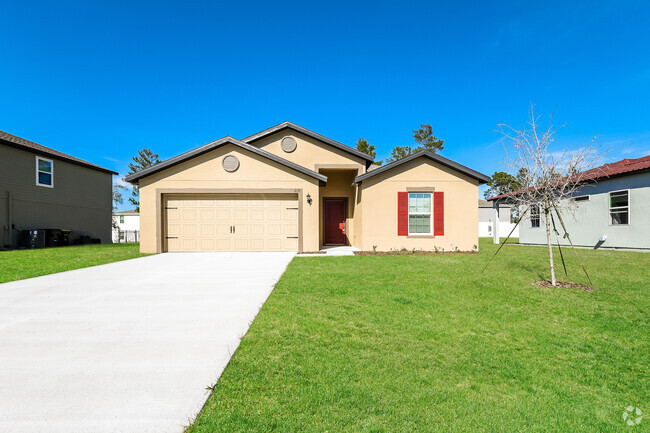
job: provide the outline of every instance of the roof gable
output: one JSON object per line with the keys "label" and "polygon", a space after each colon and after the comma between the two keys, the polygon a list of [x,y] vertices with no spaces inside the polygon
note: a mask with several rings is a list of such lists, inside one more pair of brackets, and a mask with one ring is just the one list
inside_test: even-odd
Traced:
{"label": "roof gable", "polygon": [[191,159],[228,144],[233,145],[270,160],[304,174],[323,182],[327,182],[327,177],[311,170],[282,158],[276,155],[253,146],[228,136],[220,139],[161,162],[153,166],[144,169],[125,177],[125,180],[132,183],[137,183],[139,179],[166,169]]}
{"label": "roof gable", "polygon": [[[650,171],[650,155],[644,157],[633,159],[625,159],[597,167],[577,174],[580,183],[587,183],[617,177],[627,176],[648,171]],[[491,197],[487,199],[489,201],[507,199],[525,190],[520,190]],[[529,191],[533,190],[533,186],[526,189]]]}
{"label": "roof gable", "polygon": [[243,142],[252,144],[258,140],[285,129],[290,129],[320,141],[338,149],[365,160],[367,165],[374,161],[373,157],[344,144],[331,139],[308,129],[287,121],[242,139]]}
{"label": "roof gable", "polygon": [[355,183],[359,184],[371,177],[391,170],[417,158],[425,158],[441,164],[477,180],[481,184],[487,183],[490,179],[488,176],[436,154],[428,151],[424,150],[388,164],[358,176],[355,179]]}
{"label": "roof gable", "polygon": [[72,156],[22,138],[0,130],[0,144],[4,144],[13,147],[25,150],[42,156],[46,156],[89,168],[108,173],[118,175],[116,172]]}

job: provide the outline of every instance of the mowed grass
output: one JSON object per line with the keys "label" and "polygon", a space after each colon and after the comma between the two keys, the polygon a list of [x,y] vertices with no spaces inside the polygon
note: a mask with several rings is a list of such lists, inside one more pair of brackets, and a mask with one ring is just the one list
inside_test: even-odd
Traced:
{"label": "mowed grass", "polygon": [[0,283],[23,279],[97,265],[129,259],[146,255],[139,253],[139,243],[129,243],[127,244],[104,244],[23,250],[0,251]]}
{"label": "mowed grass", "polygon": [[[650,416],[636,427],[628,427],[621,418],[627,405],[637,406],[650,415],[650,253],[579,250],[597,288],[592,293],[576,289],[546,289],[530,285],[534,281],[547,278],[546,248],[506,245],[483,275],[481,270],[496,248],[485,238],[477,255],[314,257],[294,259],[240,345],[189,432],[509,432],[613,432],[650,431]],[[572,251],[564,250],[570,274],[560,280],[587,283]]]}

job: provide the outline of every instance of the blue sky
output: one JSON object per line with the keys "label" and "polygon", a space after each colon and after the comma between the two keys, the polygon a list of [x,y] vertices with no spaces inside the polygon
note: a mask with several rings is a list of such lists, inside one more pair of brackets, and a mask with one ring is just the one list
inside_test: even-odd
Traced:
{"label": "blue sky", "polygon": [[557,106],[556,121],[567,125],[560,131],[557,148],[579,147],[598,134],[602,145],[611,149],[610,160],[650,155],[650,3],[641,1],[501,2],[219,2],[215,1],[151,2],[0,2],[0,52],[4,63],[0,71],[0,129],[124,173],[131,156],[146,146],[165,159],[225,135],[241,138],[288,119],[351,146],[362,136],[378,148],[378,158],[384,159],[394,146],[412,144],[412,131],[422,123],[432,123],[436,135],[446,141],[443,155],[487,174],[502,169],[503,149],[495,130],[497,123],[523,124],[531,101],[539,112],[548,114]]}

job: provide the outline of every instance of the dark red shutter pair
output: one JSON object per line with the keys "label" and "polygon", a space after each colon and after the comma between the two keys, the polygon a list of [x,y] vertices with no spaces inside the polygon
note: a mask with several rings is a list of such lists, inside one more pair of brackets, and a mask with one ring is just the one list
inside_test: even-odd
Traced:
{"label": "dark red shutter pair", "polygon": [[[433,192],[433,228],[434,226],[433,235],[440,236],[444,235],[444,192]],[[398,192],[398,236],[408,236],[408,192]]]}

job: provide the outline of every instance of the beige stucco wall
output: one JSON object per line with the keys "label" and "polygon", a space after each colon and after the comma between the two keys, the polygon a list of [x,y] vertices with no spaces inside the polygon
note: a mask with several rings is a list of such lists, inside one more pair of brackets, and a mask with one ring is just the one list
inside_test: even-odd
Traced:
{"label": "beige stucco wall", "polygon": [[[308,136],[292,130],[286,129],[275,133],[256,141],[250,144],[307,168],[318,172],[321,168],[350,168],[357,169],[359,174],[365,173],[365,160]],[[297,148],[292,152],[286,152],[282,150],[281,145],[282,138],[292,136],[297,142]]]}
{"label": "beige stucco wall", "polygon": [[[164,224],[161,193],[174,191],[179,192],[267,192],[272,193],[281,190],[291,190],[299,194],[299,215],[301,226],[301,243],[303,251],[313,251],[319,249],[319,223],[320,205],[318,180],[233,145],[229,144],[177,165],[153,174],[140,180],[141,251],[148,253],[162,252],[162,228]],[[234,155],[239,159],[240,165],[237,171],[228,174],[222,167],[222,158],[227,155]],[[313,198],[312,206],[307,204],[306,198],[307,193]]]}
{"label": "beige stucco wall", "polygon": [[[376,244],[378,252],[404,248],[411,249],[433,250],[435,247],[450,251],[456,248],[463,251],[469,251],[478,246],[478,209],[476,205],[478,194],[478,181],[425,158],[418,158],[392,170],[375,176],[363,181],[361,189],[363,236],[357,246],[364,250],[372,250]],[[443,236],[397,236],[397,192],[414,190],[444,192],[445,208],[445,227]]]}

